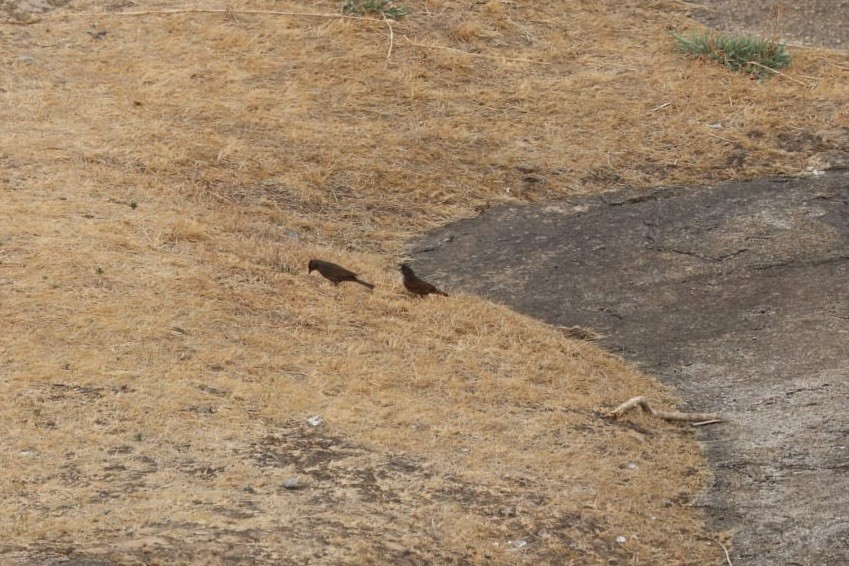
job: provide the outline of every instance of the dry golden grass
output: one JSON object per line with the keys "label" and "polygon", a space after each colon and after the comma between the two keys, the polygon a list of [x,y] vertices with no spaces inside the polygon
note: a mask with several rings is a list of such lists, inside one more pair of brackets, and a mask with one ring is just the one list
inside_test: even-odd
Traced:
{"label": "dry golden grass", "polygon": [[[704,485],[703,461],[689,431],[646,420],[647,437],[596,415],[637,393],[671,407],[676,400],[659,385],[588,343],[473,297],[418,301],[402,293],[395,267],[409,237],[499,201],[534,201],[625,186],[706,181],[799,171],[807,154],[781,144],[799,134],[847,126],[845,57],[817,50],[796,51],[793,72],[818,85],[813,90],[779,77],[765,84],[675,55],[666,27],[689,25],[676,2],[403,2],[413,13],[393,26],[391,58],[389,24],[376,20],[239,14],[239,9],[337,13],[338,2],[231,2],[232,13],[104,14],[110,3],[92,0],[41,17],[37,24],[0,26],[4,72],[0,80],[0,275],[3,345],[0,361],[0,412],[4,441],[0,454],[0,550],[8,556],[85,555],[125,562],[305,561],[358,564],[399,562],[550,563],[720,564],[723,552],[704,537],[703,518],[687,504]],[[310,256],[333,260],[360,271],[378,290],[332,286],[304,268]],[[302,491],[280,487],[292,475],[305,482]],[[322,414],[326,424],[313,430],[304,420]],[[530,543],[520,552],[507,542],[518,538]],[[175,7],[155,1],[142,9]]]}

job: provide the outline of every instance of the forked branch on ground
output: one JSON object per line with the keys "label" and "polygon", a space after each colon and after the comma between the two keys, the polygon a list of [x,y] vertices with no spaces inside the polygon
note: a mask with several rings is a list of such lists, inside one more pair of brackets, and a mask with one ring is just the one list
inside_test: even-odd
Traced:
{"label": "forked branch on ground", "polygon": [[608,418],[617,419],[627,412],[639,406],[646,412],[663,420],[679,422],[690,422],[694,426],[718,423],[724,421],[717,414],[711,413],[689,413],[679,412],[657,411],[653,409],[644,396],[638,396],[630,399],[620,405],[612,411],[607,414]]}

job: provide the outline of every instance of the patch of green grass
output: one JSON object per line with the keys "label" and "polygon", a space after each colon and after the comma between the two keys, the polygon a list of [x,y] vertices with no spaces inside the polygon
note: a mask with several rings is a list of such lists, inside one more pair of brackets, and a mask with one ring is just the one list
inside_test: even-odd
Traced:
{"label": "patch of green grass", "polygon": [[394,6],[392,0],[345,0],[342,9],[343,13],[356,15],[377,14],[389,19],[398,20],[408,14],[408,9],[400,6]]}
{"label": "patch of green grass", "polygon": [[688,57],[706,59],[725,66],[735,71],[743,71],[761,79],[771,77],[776,70],[788,66],[791,59],[785,45],[772,41],[748,36],[707,33],[693,33],[686,37],[673,33],[679,52]]}

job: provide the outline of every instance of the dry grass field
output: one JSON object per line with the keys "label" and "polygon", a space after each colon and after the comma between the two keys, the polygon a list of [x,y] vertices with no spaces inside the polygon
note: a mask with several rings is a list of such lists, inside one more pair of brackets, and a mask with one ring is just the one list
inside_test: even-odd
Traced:
{"label": "dry grass field", "polygon": [[[499,202],[529,202],[612,189],[799,172],[810,152],[828,148],[849,126],[847,56],[798,48],[787,74],[763,83],[676,55],[668,29],[690,30],[684,4],[665,0],[560,2],[409,0],[407,19],[339,18],[341,2],[237,1],[188,3],[75,0],[53,11],[27,17],[0,1],[9,14],[0,25],[0,333],[0,563],[39,563],[58,558],[98,558],[118,563],[527,564],[723,564],[724,554],[693,504],[707,477],[692,431],[634,416],[616,424],[599,415],[635,393],[671,408],[678,402],[664,387],[593,345],[472,296],[415,299],[402,290],[397,269],[406,241],[429,228]],[[311,256],[337,261],[378,286],[374,293],[354,284],[336,288],[305,268]],[[181,6],[228,11],[152,13]],[[317,414],[325,421],[315,428],[305,422]],[[294,476],[300,489],[282,486]]]}

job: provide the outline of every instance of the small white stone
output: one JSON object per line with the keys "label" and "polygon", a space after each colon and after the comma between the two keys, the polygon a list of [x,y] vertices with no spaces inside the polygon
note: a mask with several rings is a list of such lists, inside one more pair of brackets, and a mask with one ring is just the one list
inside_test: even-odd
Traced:
{"label": "small white stone", "polygon": [[621,536],[621,535],[616,537],[616,542],[620,544],[625,544],[623,543],[627,542],[627,538],[625,536]]}
{"label": "small white stone", "polygon": [[527,546],[527,541],[523,539],[518,539],[514,540],[508,541],[508,544],[512,546],[516,549],[521,549]]}
{"label": "small white stone", "polygon": [[308,419],[307,418],[307,423],[312,426],[316,427],[320,425],[324,422],[324,418],[321,416],[314,416]]}

